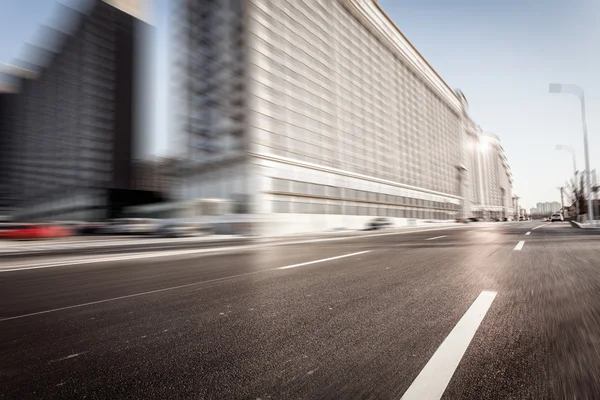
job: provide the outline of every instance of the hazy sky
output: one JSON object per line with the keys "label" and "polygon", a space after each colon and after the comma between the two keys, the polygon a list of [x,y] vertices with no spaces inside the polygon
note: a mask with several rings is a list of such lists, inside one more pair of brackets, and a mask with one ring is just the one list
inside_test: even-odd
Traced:
{"label": "hazy sky", "polygon": [[[557,143],[573,145],[577,151],[578,168],[584,169],[584,159],[580,107],[575,96],[547,94],[549,82],[577,83],[586,89],[591,169],[600,168],[596,161],[600,155],[600,26],[596,23],[600,10],[600,2],[596,0],[496,0],[378,0],[381,6],[451,87],[461,88],[468,98],[472,117],[483,129],[497,134],[501,139],[514,175],[514,192],[522,198],[521,204],[527,207],[534,206],[536,202],[560,200],[557,187],[573,176],[570,154],[554,150]],[[0,62],[8,62],[19,54],[23,42],[31,40],[39,24],[48,22],[55,6],[51,0],[0,0]],[[152,39],[156,44],[155,60],[156,86],[153,139],[149,142],[148,151],[155,153],[164,150],[167,142],[168,80],[168,26],[169,0],[151,0],[153,20],[156,30]],[[78,0],[62,0],[63,3],[72,4]]]}

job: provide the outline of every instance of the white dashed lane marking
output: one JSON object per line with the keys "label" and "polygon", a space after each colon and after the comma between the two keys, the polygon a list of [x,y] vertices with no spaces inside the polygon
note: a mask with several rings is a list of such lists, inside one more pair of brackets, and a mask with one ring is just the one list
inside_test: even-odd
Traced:
{"label": "white dashed lane marking", "polygon": [[517,245],[515,246],[514,250],[516,251],[520,251],[523,247],[525,243],[525,241],[519,241]]}
{"label": "white dashed lane marking", "polygon": [[446,237],[449,235],[442,235],[444,236],[439,236],[426,239],[424,240],[434,240]]}

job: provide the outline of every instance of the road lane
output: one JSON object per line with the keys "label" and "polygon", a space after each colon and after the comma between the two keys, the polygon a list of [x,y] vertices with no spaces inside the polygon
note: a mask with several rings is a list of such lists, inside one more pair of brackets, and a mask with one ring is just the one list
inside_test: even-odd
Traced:
{"label": "road lane", "polygon": [[[443,240],[426,241],[431,233],[365,238],[360,240],[278,246],[224,255],[188,256],[165,260],[133,261],[20,272],[0,276],[0,290],[14,287],[14,309],[36,303],[36,298],[17,297],[29,280],[52,289],[37,291],[37,303],[59,301],[75,303],[92,294],[102,296],[212,276],[231,277],[236,274],[366,251],[371,252],[285,270],[273,270],[159,293],[0,323],[3,333],[0,349],[6,362],[0,363],[0,376],[7,398],[29,398],[33,390],[42,397],[155,398],[173,397],[224,398],[400,398],[482,291],[499,293],[455,371],[442,398],[560,398],[576,392],[583,399],[597,393],[598,361],[592,358],[597,351],[594,335],[600,335],[594,316],[599,311],[594,297],[600,282],[590,275],[596,273],[598,235],[583,235],[572,227],[555,225],[532,230],[536,223],[476,224],[446,233]],[[527,244],[519,253],[512,250],[528,230]],[[571,369],[558,367],[561,361]]]}
{"label": "road lane", "polygon": [[[465,246],[444,247],[431,245],[424,260],[423,235],[404,237],[383,236],[361,244],[344,242],[278,247],[238,255],[189,258],[188,263],[202,263],[196,269],[180,261],[145,267],[131,261],[119,266],[105,265],[17,272],[17,276],[37,277],[68,287],[85,280],[92,286],[75,290],[66,298],[81,299],[97,285],[105,295],[112,292],[118,277],[127,282],[129,289],[156,273],[152,283],[173,275],[173,269],[188,278],[194,271],[228,270],[228,274],[241,271],[251,265],[288,265],[292,258],[311,260],[326,254],[343,254],[373,247],[369,254],[282,271],[275,271],[139,298],[129,298],[119,301],[2,323],[9,342],[3,342],[3,350],[13,362],[4,365],[5,371],[11,378],[11,394],[16,397],[28,394],[24,371],[42,378],[33,387],[50,397],[68,394],[101,393],[103,397],[124,397],[123,389],[138,397],[161,397],[166,389],[184,381],[185,393],[204,393],[207,398],[239,398],[245,395],[294,397],[294,392],[312,398],[318,394],[347,397],[354,393],[400,396],[483,288],[474,263],[465,263]],[[383,385],[382,380],[400,367],[407,371]],[[154,375],[161,377],[161,384],[141,384]],[[488,236],[463,235],[464,239],[477,241]],[[114,372],[107,366],[125,362],[123,367]],[[124,377],[132,383],[124,388],[117,384]],[[57,339],[47,347],[49,334]],[[195,376],[190,376],[189,365],[194,365]],[[480,252],[480,257],[488,256],[488,249]],[[144,363],[149,357],[154,360],[152,364]],[[415,247],[397,247],[412,243]]]}

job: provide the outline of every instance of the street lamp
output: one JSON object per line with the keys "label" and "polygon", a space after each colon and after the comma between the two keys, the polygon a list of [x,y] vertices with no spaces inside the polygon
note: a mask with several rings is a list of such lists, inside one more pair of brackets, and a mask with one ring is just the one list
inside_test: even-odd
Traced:
{"label": "street lamp", "polygon": [[563,218],[565,217],[564,202],[564,198],[563,193],[564,187],[560,186],[562,187],[558,187],[556,188],[560,191],[561,201],[561,214],[563,217]]}
{"label": "street lamp", "polygon": [[576,85],[568,84],[551,83],[549,86],[550,93],[567,93],[575,95],[580,98],[584,141],[584,146],[586,170],[585,173],[589,199],[588,200],[588,214],[591,226],[595,224],[592,203],[593,195],[592,193],[589,160],[586,117],[585,108],[585,101],[584,92],[582,88]]}
{"label": "street lamp", "polygon": [[576,214],[579,215],[579,204],[577,200],[577,178],[576,157],[575,150],[573,146],[567,145],[558,144],[557,146],[556,144],[556,150],[562,150],[571,153],[573,162],[574,182],[575,188],[575,192],[576,202],[575,200],[576,208]]}

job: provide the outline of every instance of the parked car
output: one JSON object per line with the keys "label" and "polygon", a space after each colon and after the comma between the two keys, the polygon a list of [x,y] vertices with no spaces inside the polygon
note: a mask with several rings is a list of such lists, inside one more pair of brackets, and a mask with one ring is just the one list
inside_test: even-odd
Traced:
{"label": "parked car", "polygon": [[0,238],[17,240],[20,239],[33,239],[54,238],[72,236],[72,230],[66,227],[54,224],[15,224],[17,225],[4,226],[0,232]]}
{"label": "parked car", "polygon": [[558,213],[555,213],[551,215],[550,220],[552,222],[558,221],[562,222],[563,221],[563,217],[562,214]]}
{"label": "parked car", "polygon": [[379,217],[370,221],[367,226],[367,229],[372,230],[376,230],[391,227],[393,226],[393,222],[388,218],[383,217]]}

